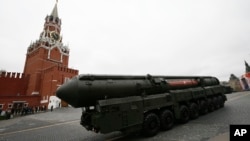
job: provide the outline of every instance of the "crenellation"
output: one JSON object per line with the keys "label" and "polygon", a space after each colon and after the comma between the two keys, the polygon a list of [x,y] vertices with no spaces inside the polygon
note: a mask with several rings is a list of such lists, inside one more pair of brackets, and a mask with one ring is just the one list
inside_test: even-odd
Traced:
{"label": "crenellation", "polygon": [[6,77],[6,75],[7,75],[5,71],[3,72],[1,72],[1,77]]}
{"label": "crenellation", "polygon": [[16,78],[16,72],[12,72],[11,77],[12,78]]}
{"label": "crenellation", "polygon": [[11,76],[11,72],[7,72],[7,76],[5,77],[10,78]]}
{"label": "crenellation", "polygon": [[1,77],[0,78],[9,79],[25,79],[26,78],[24,73],[14,72],[2,72]]}
{"label": "crenellation", "polygon": [[58,65],[57,70],[60,71],[73,74],[78,74],[78,70],[73,69],[65,67],[59,66]]}
{"label": "crenellation", "polygon": [[17,73],[16,78],[20,78],[20,73]]}

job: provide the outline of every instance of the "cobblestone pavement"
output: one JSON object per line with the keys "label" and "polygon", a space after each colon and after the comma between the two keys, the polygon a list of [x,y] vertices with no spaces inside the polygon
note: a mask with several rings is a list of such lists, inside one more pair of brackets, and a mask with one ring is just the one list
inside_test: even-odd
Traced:
{"label": "cobblestone pavement", "polygon": [[81,115],[81,109],[69,108],[65,108],[57,109],[52,112],[41,113],[37,114],[20,117],[8,120],[0,121],[0,141],[46,141],[108,141],[114,140],[117,136],[117,140],[128,141],[198,141],[229,141],[229,124],[250,124],[250,113],[248,108],[250,107],[250,92],[242,92],[240,93],[235,93],[227,95],[228,99],[224,107],[206,115],[200,117],[185,124],[179,124],[175,125],[173,129],[168,131],[163,132],[159,132],[156,136],[150,138],[146,138],[140,135],[129,136],[120,138],[121,133],[115,132],[108,134],[98,134],[91,132],[87,131],[79,124],[79,120]]}

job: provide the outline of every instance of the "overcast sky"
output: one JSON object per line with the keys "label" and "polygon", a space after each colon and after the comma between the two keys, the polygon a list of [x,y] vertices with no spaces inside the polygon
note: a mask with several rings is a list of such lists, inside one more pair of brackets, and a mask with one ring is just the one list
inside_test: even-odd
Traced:
{"label": "overcast sky", "polygon": [[[144,75],[148,74],[157,75],[209,75],[218,77],[221,80],[228,80],[231,73],[240,76],[245,72],[244,59],[250,63],[250,0],[208,0],[204,1],[200,0],[150,0],[152,1],[141,0],[59,0],[58,5],[58,14],[62,21],[62,29],[61,33],[64,45],[69,45],[70,51],[69,67],[79,70],[80,73],[103,74],[123,74]],[[43,29],[46,15],[50,15],[57,0],[1,0],[0,5],[0,69],[15,72],[23,72],[27,48],[31,42],[37,40]]]}

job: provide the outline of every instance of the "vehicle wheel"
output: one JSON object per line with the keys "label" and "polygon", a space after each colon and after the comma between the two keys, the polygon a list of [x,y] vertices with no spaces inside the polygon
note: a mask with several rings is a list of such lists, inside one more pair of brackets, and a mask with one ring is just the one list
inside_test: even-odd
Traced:
{"label": "vehicle wheel", "polygon": [[200,105],[200,113],[202,114],[206,114],[208,111],[208,106],[206,101],[205,100],[201,100]]}
{"label": "vehicle wheel", "polygon": [[143,125],[143,131],[144,135],[148,136],[152,136],[156,135],[160,128],[160,124],[159,117],[154,113],[150,113],[146,115],[145,114]]}
{"label": "vehicle wheel", "polygon": [[213,100],[214,105],[215,109],[218,109],[219,107],[219,105],[217,97],[214,97]]}
{"label": "vehicle wheel", "polygon": [[193,119],[194,119],[198,118],[199,115],[199,111],[198,106],[196,103],[191,103],[190,108],[190,118]]}
{"label": "vehicle wheel", "polygon": [[211,112],[215,110],[214,102],[213,102],[211,98],[208,98],[208,111]]}
{"label": "vehicle wheel", "polygon": [[224,101],[222,97],[223,96],[218,96],[218,100],[219,104],[220,107],[224,107]]}
{"label": "vehicle wheel", "polygon": [[190,114],[189,111],[190,110],[186,107],[188,106],[182,105],[180,108],[180,119],[179,119],[181,123],[185,123],[188,122]]}
{"label": "vehicle wheel", "polygon": [[160,116],[161,129],[164,130],[168,130],[172,128],[174,124],[174,118],[173,113],[169,110],[166,110],[162,111],[162,112]]}

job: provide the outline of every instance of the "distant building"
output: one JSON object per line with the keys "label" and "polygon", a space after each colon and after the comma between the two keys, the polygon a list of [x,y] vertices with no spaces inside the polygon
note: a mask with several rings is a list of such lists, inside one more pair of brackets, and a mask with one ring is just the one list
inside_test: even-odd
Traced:
{"label": "distant building", "polygon": [[246,61],[245,60],[245,65],[246,69],[245,74],[241,76],[240,80],[240,84],[241,84],[243,90],[250,90],[250,67]]}
{"label": "distant building", "polygon": [[229,81],[229,85],[233,90],[234,91],[242,91],[242,89],[239,78],[237,77],[233,74],[231,74]]}
{"label": "distant building", "polygon": [[51,109],[47,106],[54,105],[48,102],[56,101],[58,106],[67,106],[66,102],[59,103],[55,100],[50,100],[50,97],[54,97],[57,88],[65,82],[74,76],[78,74],[78,70],[68,68],[69,52],[69,48],[62,43],[62,36],[60,35],[61,29],[61,19],[58,17],[57,4],[56,2],[51,14],[46,16],[43,30],[40,35],[39,39],[33,43],[31,43],[27,49],[26,59],[23,73],[8,72],[2,71],[0,75],[0,110],[5,110],[15,108],[38,106],[43,106]]}

